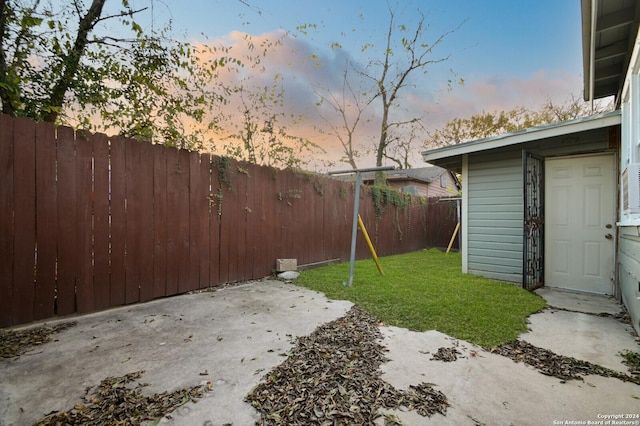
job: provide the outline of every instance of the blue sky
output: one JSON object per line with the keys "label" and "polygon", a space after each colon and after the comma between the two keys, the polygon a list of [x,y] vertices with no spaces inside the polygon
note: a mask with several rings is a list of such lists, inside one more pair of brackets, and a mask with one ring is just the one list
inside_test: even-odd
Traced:
{"label": "blue sky", "polygon": [[[463,24],[439,46],[437,51],[440,56],[451,55],[446,62],[430,69],[427,75],[415,75],[414,86],[406,96],[415,98],[410,108],[424,115],[426,124],[432,128],[440,127],[453,117],[464,117],[484,111],[496,111],[521,106],[536,108],[548,99],[561,103],[573,96],[581,97],[582,76],[580,0],[414,0],[396,1],[374,0],[364,1],[342,0],[307,1],[303,0],[188,0],[156,0],[152,11],[157,22],[172,20],[175,33],[194,41],[212,40],[233,43],[232,33],[236,32],[265,37],[283,30],[295,35],[294,44],[318,55],[323,66],[321,71],[300,67],[284,73],[291,83],[287,90],[291,107],[297,111],[306,108],[303,103],[313,104],[308,86],[340,72],[334,64],[343,55],[358,63],[365,64],[383,44],[389,20],[389,5],[395,12],[395,22],[414,29],[419,9],[426,17],[432,39]],[[450,68],[466,83],[449,91],[445,89],[446,80],[451,76]],[[305,35],[296,32],[296,26],[315,23],[316,28]],[[376,129],[362,129],[362,141],[372,137]],[[342,47],[342,52],[331,51],[329,44],[338,41]],[[321,143],[330,150],[335,149],[335,141],[326,140]],[[361,53],[361,47],[370,42],[376,47]],[[148,6],[148,0],[135,0],[135,5]]]}

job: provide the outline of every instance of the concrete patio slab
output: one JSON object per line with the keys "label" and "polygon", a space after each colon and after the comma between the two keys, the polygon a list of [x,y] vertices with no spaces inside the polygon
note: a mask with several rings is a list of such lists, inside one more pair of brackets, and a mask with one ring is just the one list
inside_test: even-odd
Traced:
{"label": "concrete patio slab", "polygon": [[547,287],[539,288],[534,292],[544,298],[547,302],[549,306],[557,308],[571,311],[595,314],[609,314],[614,315],[620,313],[623,308],[613,297],[591,293],[573,291]]}
{"label": "concrete patio slab", "polygon": [[[257,412],[242,399],[269,370],[282,362],[295,337],[310,334],[317,326],[343,316],[353,304],[345,301],[329,301],[321,294],[278,281],[265,280],[203,293],[179,296],[75,318],[79,324],[56,335],[58,340],[38,347],[16,359],[0,359],[0,426],[29,425],[53,410],[65,411],[81,400],[87,387],[95,387],[105,378],[145,369],[140,381],[148,383],[144,393],[169,391],[211,381],[214,387],[200,402],[184,404],[159,424],[212,426],[225,425],[251,425],[258,419]],[[428,419],[411,412],[396,412],[406,425],[475,425],[479,424],[550,425],[568,421],[599,421],[612,414],[640,414],[640,386],[613,378],[587,376],[584,381],[563,381],[542,374],[532,368],[435,331],[419,332],[387,326],[381,328],[384,338],[381,343],[387,347],[389,362],[382,366],[383,378],[400,390],[421,382],[433,383],[446,395],[451,405],[446,416],[436,415]],[[520,337],[566,356],[573,345],[576,323],[584,330],[606,330],[601,334],[584,334],[585,343],[600,350],[612,336],[610,318],[571,312],[546,310],[531,317],[531,331]],[[462,354],[456,362],[430,360],[439,347],[454,347]],[[639,349],[634,335],[621,333],[619,337],[624,347]],[[557,335],[568,344],[552,349]],[[589,318],[576,320],[582,314]]]}

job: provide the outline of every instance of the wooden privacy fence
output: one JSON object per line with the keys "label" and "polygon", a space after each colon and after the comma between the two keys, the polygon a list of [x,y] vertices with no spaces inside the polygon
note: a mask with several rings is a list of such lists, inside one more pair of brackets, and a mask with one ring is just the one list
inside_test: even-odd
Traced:
{"label": "wooden privacy fence", "polygon": [[[297,258],[299,265],[339,258],[346,262],[349,258],[354,185],[311,173],[278,170],[199,153],[86,132],[0,115],[0,327],[4,327],[58,316],[95,311],[237,281],[261,278],[271,274],[277,258]],[[420,203],[413,199],[404,207],[383,205],[385,211],[376,213],[369,190],[361,192],[361,214],[380,256],[411,251],[431,246],[446,246],[456,224],[455,207],[452,203]],[[357,258],[364,258],[370,254],[359,236]]]}

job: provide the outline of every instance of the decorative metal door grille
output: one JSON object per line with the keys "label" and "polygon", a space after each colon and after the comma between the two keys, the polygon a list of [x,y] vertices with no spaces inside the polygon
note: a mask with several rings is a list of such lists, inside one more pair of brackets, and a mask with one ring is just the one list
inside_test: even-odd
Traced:
{"label": "decorative metal door grille", "polygon": [[531,290],[544,286],[544,159],[523,150],[524,203],[523,256],[523,288]]}

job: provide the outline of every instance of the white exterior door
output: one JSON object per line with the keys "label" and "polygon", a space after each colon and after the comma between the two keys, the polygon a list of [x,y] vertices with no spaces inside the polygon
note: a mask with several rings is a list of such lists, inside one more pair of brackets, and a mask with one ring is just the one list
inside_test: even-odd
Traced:
{"label": "white exterior door", "polygon": [[613,295],[616,194],[615,165],[615,155],[604,154],[599,155],[553,158],[545,160],[545,286]]}

